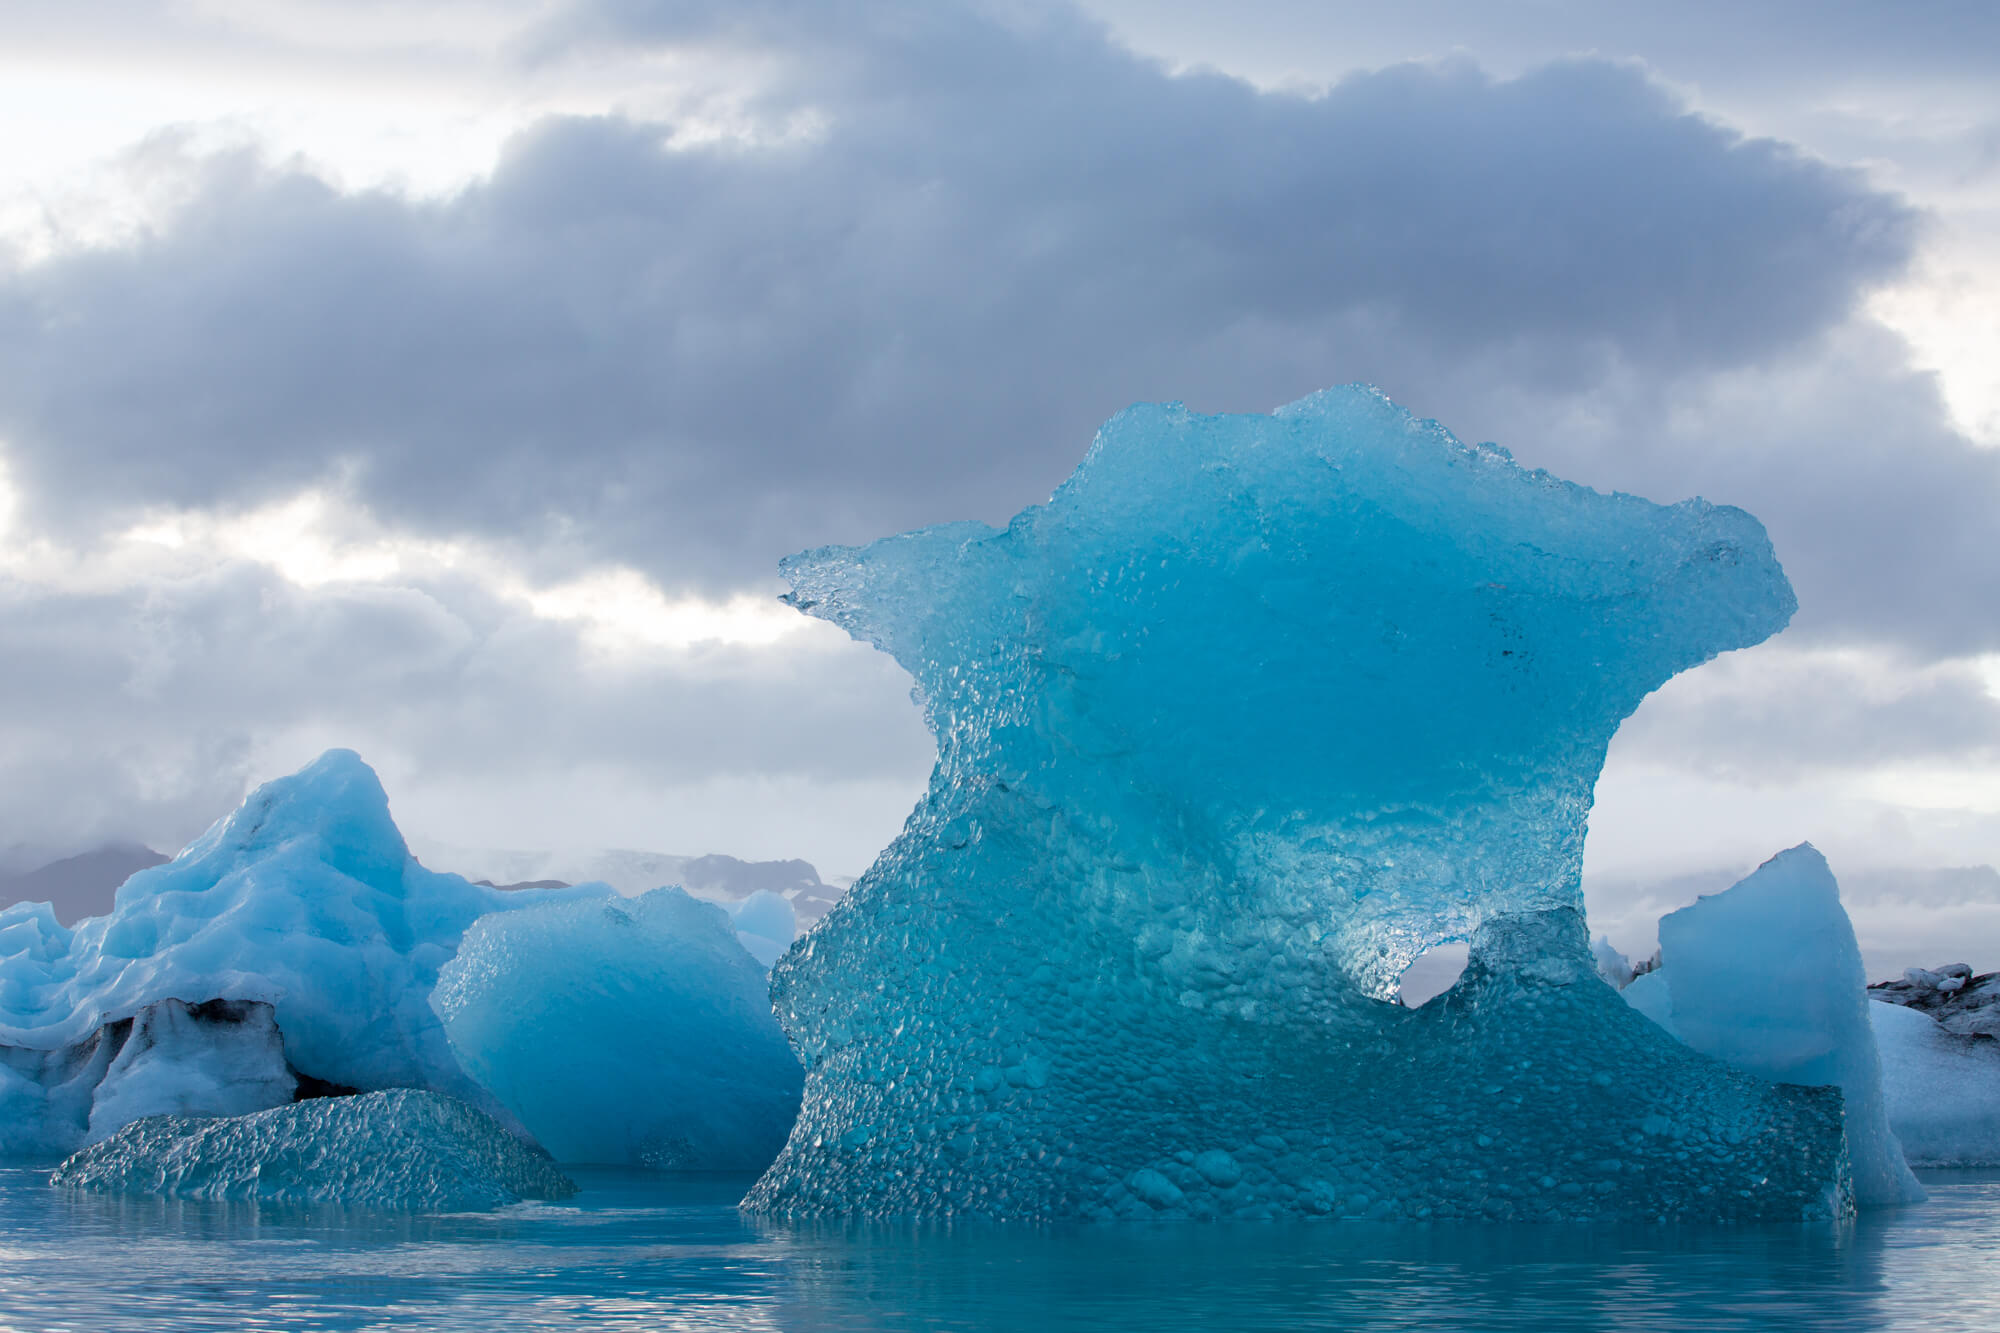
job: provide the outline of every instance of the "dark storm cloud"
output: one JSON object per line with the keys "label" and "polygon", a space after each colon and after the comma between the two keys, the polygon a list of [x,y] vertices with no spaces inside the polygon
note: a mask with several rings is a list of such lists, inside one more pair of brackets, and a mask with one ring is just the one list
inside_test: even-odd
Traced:
{"label": "dark storm cloud", "polygon": [[775,121],[809,110],[821,130],[766,146],[662,147],[664,127],[609,119],[551,121],[516,140],[493,178],[442,204],[336,191],[302,172],[232,156],[182,164],[200,177],[188,206],[144,242],[22,268],[0,280],[0,434],[37,516],[78,531],[145,504],[245,503],[339,473],[385,518],[418,530],[503,534],[568,557],[633,559],[670,585],[739,583],[792,549],[966,515],[1001,518],[1061,480],[1102,418],[1135,399],[1183,398],[1201,409],[1263,409],[1332,382],[1370,377],[1401,393],[1425,364],[1464,378],[1479,366],[1536,395],[1576,394],[1623,370],[1660,384],[1784,357],[1844,320],[1868,287],[1899,272],[1912,247],[1913,214],[1851,175],[1689,115],[1632,67],[1576,61],[1498,84],[1469,67],[1406,67],[1352,77],[1317,99],[1265,94],[1221,76],[1170,77],[1060,14],[993,22],[954,8],[751,6],[719,28],[705,8],[623,7],[539,37],[543,45],[653,33],[767,46],[786,71],[758,107]]}
{"label": "dark storm cloud", "polygon": [[1230,52],[1254,48],[1287,49],[1307,68],[1333,57],[1376,64],[1461,49],[1510,63],[1578,52],[1641,56],[1673,77],[1695,80],[1738,78],[1769,91],[1800,83],[1854,87],[1890,76],[1932,82],[1944,78],[1989,78],[2000,71],[2000,9],[1985,0],[1913,0],[1891,5],[1872,0],[1681,0],[1674,4],[1605,4],[1598,0],[1539,0],[1532,4],[1495,4],[1480,0],[1407,0],[1392,6],[1349,0],[1255,0],[1235,7],[1228,25],[1215,24],[1213,7],[1202,0],[1086,0],[1086,9],[1138,30]]}

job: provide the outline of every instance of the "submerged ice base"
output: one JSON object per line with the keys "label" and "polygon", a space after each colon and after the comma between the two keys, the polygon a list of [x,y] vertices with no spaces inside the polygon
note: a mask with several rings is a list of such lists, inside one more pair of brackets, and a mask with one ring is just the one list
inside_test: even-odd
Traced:
{"label": "submerged ice base", "polygon": [[[745,1206],[774,1212],[1068,1217],[1328,1214],[1394,1217],[1755,1219],[1829,1216],[1850,1206],[1838,1092],[1768,1084],[1686,1049],[1633,1013],[1597,975],[1580,914],[1584,821],[1610,736],[1646,693],[1680,671],[1781,629],[1795,605],[1760,524],[1738,509],[1593,493],[1456,439],[1363,388],[1325,392],[1267,416],[1198,417],[1177,406],[1133,408],[1108,424],[1071,480],[1003,530],[961,523],[787,561],[793,604],[891,653],[912,674],[940,751],[930,789],[897,842],[773,972],[773,1000],[808,1073],[799,1124]],[[1457,987],[1418,1011],[1391,1004],[1399,975],[1425,948],[1468,939],[1472,957]]]}
{"label": "submerged ice base", "polygon": [[559,1200],[575,1194],[578,1188],[544,1155],[523,1144],[494,1118],[456,1099],[430,1092],[402,1089],[365,1095],[321,1098],[241,1116],[217,1118],[158,1115],[130,1123],[109,1138],[70,1157],[50,1177],[56,1188],[204,1199],[338,1205],[400,1211],[460,1211],[499,1207],[528,1199]]}

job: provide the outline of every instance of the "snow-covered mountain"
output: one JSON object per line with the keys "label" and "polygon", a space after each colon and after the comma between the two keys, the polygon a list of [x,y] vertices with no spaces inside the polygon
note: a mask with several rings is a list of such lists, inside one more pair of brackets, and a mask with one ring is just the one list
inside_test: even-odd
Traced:
{"label": "snow-covered mountain", "polygon": [[49,903],[59,921],[72,926],[85,917],[109,914],[117,888],[135,872],[165,863],[170,858],[139,844],[114,842],[71,856],[19,871],[0,870],[0,908],[22,901]]}
{"label": "snow-covered mountain", "polygon": [[595,881],[609,884],[629,897],[666,885],[678,885],[697,898],[726,903],[740,901],[759,891],[773,892],[790,902],[802,927],[824,915],[847,886],[823,880],[812,863],[802,860],[747,861],[727,855],[686,856],[635,850],[614,850],[580,853],[471,848],[412,839],[423,862],[498,887],[549,887]]}
{"label": "snow-covered mountain", "polygon": [[[475,882],[502,888],[552,888],[593,881],[606,882],[630,897],[664,885],[680,885],[696,898],[725,903],[737,903],[763,889],[789,900],[802,927],[824,915],[852,881],[824,881],[811,863],[803,860],[747,861],[723,854],[689,856],[626,850],[571,854],[466,848],[412,838],[412,845],[426,865],[464,875]],[[169,857],[137,843],[112,842],[69,857],[23,868],[0,868],[0,909],[18,902],[49,902],[58,921],[71,926],[87,917],[109,914],[117,888],[135,872],[165,863]]]}

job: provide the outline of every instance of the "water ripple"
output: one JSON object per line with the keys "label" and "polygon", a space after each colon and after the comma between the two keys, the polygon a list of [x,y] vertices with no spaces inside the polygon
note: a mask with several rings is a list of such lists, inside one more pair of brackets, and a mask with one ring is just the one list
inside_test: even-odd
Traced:
{"label": "water ripple", "polygon": [[0,1329],[8,1333],[311,1330],[687,1330],[1157,1330],[1163,1328],[1545,1331],[1799,1330],[1808,1333],[1993,1331],[2000,1321],[2000,1172],[1929,1173],[1930,1203],[1866,1216],[1853,1226],[1696,1228],[1432,1227],[1273,1224],[1044,1228],[994,1226],[786,1225],[741,1217],[733,1207],[747,1179],[584,1171],[578,1204],[423,1218],[316,1209],[57,1194],[39,1169],[0,1166]]}

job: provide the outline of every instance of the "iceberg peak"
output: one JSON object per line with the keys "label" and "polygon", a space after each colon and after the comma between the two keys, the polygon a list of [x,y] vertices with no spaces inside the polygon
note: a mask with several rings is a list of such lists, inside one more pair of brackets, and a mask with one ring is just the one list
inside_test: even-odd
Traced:
{"label": "iceberg peak", "polygon": [[298,772],[259,785],[236,810],[222,818],[166,865],[138,872],[119,890],[121,906],[128,895],[135,900],[152,895],[153,879],[196,861],[222,872],[230,864],[247,865],[293,849],[358,882],[386,887],[396,885],[411,854],[390,813],[388,797],[375,771],[350,749],[330,749]]}

